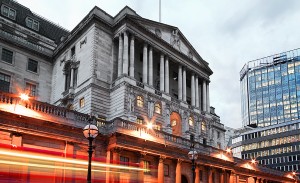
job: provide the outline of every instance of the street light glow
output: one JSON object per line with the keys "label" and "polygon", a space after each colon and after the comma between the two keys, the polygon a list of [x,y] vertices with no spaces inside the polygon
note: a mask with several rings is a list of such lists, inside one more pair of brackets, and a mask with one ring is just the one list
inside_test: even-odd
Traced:
{"label": "street light glow", "polygon": [[25,101],[29,100],[29,96],[26,94],[23,93],[21,94],[20,95],[21,100],[25,100]]}

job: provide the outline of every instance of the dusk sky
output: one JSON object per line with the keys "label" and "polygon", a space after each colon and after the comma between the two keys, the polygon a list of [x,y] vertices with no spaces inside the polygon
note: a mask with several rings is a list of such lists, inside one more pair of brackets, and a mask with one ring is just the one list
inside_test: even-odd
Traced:
{"label": "dusk sky", "polygon": [[[294,49],[299,47],[300,35],[299,30],[300,10],[299,12],[300,1],[296,0],[184,0],[161,0],[162,13],[162,23],[178,27],[204,60],[208,62],[210,67],[214,73],[211,77],[210,90],[210,103],[215,109],[216,114],[220,116],[221,122],[227,126],[234,128],[238,128],[242,126],[241,117],[239,73],[245,63],[252,60],[278,53]],[[71,31],[89,12],[94,6],[98,6],[112,16],[114,16],[126,5],[132,8],[138,14],[144,18],[159,21],[159,0],[50,0],[16,0],[21,4],[29,8],[35,13]]]}

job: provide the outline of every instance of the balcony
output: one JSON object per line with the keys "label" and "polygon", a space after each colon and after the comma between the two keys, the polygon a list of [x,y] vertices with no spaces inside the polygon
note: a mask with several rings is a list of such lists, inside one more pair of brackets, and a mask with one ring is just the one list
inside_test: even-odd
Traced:
{"label": "balcony", "polygon": [[[164,131],[164,128],[162,131],[148,128],[144,125],[139,124],[132,122],[126,121],[122,119],[118,118],[113,121],[109,122],[101,121],[96,122],[99,129],[99,133],[104,134],[102,135],[107,135],[115,133],[119,133],[143,139],[165,145],[166,146],[171,146],[183,149],[190,149],[191,144],[190,140],[182,137],[173,135],[168,133]],[[205,154],[209,155],[212,153],[216,153],[221,151],[217,149],[209,146],[205,146],[202,144],[196,141],[195,145],[195,149],[203,154]]]}

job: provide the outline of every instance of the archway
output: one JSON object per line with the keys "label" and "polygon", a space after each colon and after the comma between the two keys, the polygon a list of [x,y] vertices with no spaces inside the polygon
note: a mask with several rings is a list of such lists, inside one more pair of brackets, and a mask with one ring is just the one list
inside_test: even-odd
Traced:
{"label": "archway", "polygon": [[187,176],[181,175],[181,183],[188,183],[188,181],[186,177]]}
{"label": "archway", "polygon": [[182,128],[181,130],[182,126],[181,119],[180,115],[176,112],[172,112],[170,116],[170,124],[172,128],[172,134],[177,136],[181,136],[182,134]]}

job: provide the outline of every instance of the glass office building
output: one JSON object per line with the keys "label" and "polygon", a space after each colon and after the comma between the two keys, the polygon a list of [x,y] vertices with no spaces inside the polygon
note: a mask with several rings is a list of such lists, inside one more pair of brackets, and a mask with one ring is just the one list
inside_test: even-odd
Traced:
{"label": "glass office building", "polygon": [[248,126],[246,125],[264,127],[290,121],[296,120],[300,118],[300,112],[298,112],[298,107],[300,107],[300,49],[293,50],[248,62],[243,68],[240,73],[241,91],[241,107],[243,126]]}

